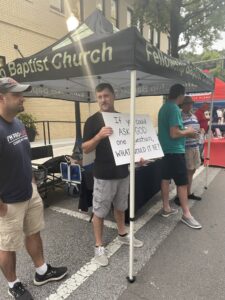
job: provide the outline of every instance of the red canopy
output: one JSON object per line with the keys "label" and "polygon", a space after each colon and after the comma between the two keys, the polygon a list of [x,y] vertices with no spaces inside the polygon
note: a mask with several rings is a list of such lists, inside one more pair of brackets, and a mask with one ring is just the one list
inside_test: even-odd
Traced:
{"label": "red canopy", "polygon": [[[215,78],[215,86],[213,100],[216,101],[225,101],[225,82],[218,78]],[[203,93],[201,94],[193,94],[192,97],[193,101],[197,102],[201,102],[210,101],[211,99],[211,93]]]}

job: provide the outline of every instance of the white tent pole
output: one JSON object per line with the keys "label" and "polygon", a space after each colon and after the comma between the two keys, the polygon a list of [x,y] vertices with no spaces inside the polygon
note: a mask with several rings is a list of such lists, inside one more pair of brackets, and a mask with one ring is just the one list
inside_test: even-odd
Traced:
{"label": "white tent pole", "polygon": [[132,70],[131,73],[131,90],[130,111],[130,206],[129,204],[130,212],[129,214],[130,218],[130,237],[129,258],[129,277],[127,277],[128,281],[132,284],[135,280],[135,277],[133,275],[133,261],[134,257],[133,241],[134,227],[135,205],[135,108],[136,86],[136,70]]}
{"label": "white tent pole", "polygon": [[212,129],[213,113],[213,108],[214,100],[213,102],[214,96],[214,90],[211,96],[211,102],[210,115],[210,119],[208,133],[209,131],[208,138],[208,145],[207,150],[206,165],[206,169],[205,176],[206,174],[205,183],[205,189],[209,188],[208,187],[208,170],[210,158],[211,141],[212,137],[212,132],[211,127]]}

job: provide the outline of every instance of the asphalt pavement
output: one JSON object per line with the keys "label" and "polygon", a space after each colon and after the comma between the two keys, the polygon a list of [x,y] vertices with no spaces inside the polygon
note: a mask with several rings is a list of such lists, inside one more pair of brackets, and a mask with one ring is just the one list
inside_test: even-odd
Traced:
{"label": "asphalt pavement", "polygon": [[[155,195],[139,213],[135,225],[136,237],[144,241],[144,247],[134,251],[134,274],[137,280],[132,284],[128,283],[126,279],[129,263],[129,248],[119,243],[116,238],[117,234],[116,227],[111,214],[107,220],[104,232],[104,240],[107,247],[110,260],[109,266],[102,268],[97,267],[92,260],[94,249],[94,241],[91,223],[88,223],[90,212],[86,214],[78,212],[78,199],[67,195],[66,190],[56,190],[49,195],[48,203],[51,205],[45,210],[46,229],[42,232],[46,261],[55,266],[67,264],[69,271],[67,278],[61,282],[47,284],[41,287],[35,287],[32,282],[34,274],[34,270],[31,260],[24,249],[18,252],[17,267],[18,276],[26,285],[36,300],[60,300],[64,299],[87,300],[104,300],[168,299],[178,300],[219,299],[225,299],[225,231],[225,213],[224,192],[225,170],[217,168],[210,168],[208,177],[209,185],[208,189],[204,191],[205,179],[205,172],[202,168],[195,179],[193,188],[196,194],[203,194],[203,200],[199,202],[190,201],[193,214],[203,225],[203,230],[192,230],[180,222],[181,213],[165,219],[160,216],[161,200],[160,194]],[[0,300],[10,299],[7,293],[7,283],[0,272]],[[171,185],[171,198],[176,193]]]}
{"label": "asphalt pavement", "polygon": [[224,186],[225,180],[225,170],[223,169],[218,174],[203,195],[203,199],[195,205],[192,211],[194,216],[200,221],[203,226],[202,230],[191,230],[183,224],[179,223],[167,238],[160,246],[154,255],[137,275],[137,281],[128,287],[119,300],[145,300],[150,299],[159,300],[163,299],[172,300],[214,300],[225,300],[225,200],[225,190]]}

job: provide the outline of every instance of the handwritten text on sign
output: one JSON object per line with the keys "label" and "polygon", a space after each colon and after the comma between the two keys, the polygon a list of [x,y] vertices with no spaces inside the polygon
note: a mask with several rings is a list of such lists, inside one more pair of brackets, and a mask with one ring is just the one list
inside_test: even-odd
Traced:
{"label": "handwritten text on sign", "polygon": [[[109,137],[115,161],[116,165],[129,164],[130,162],[130,117],[128,114],[114,113],[110,113],[104,112],[102,113],[105,124],[105,126],[113,128],[113,134]],[[162,157],[163,153],[155,131],[148,115],[136,115],[135,124],[135,162],[139,162],[141,157],[147,160]]]}

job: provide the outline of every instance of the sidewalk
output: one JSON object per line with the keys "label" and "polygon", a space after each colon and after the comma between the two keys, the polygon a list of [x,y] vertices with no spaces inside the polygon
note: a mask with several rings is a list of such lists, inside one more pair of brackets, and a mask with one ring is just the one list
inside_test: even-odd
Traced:
{"label": "sidewalk", "polygon": [[201,299],[208,300],[214,299],[219,300],[225,299],[225,225],[225,211],[224,192],[225,170],[221,169],[219,173],[203,195],[203,200],[197,203],[192,211],[195,217],[200,220],[203,226],[203,230],[192,230],[180,223],[176,226],[174,230],[160,246],[152,257],[137,275],[136,282],[128,285],[126,290],[118,300],[150,300],[159,300],[163,299],[172,300],[197,300]]}

